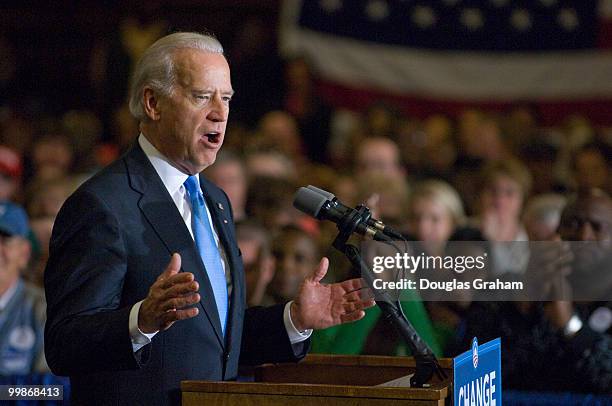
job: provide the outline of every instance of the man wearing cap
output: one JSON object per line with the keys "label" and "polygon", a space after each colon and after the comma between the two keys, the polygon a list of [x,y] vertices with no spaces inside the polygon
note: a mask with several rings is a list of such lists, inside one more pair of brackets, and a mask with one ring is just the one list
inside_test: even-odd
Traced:
{"label": "man wearing cap", "polygon": [[27,238],[29,231],[27,215],[21,207],[9,202],[2,202],[0,206],[0,375],[21,375],[36,372],[48,372],[43,350],[43,333],[45,318],[45,299],[42,290],[24,281],[21,277],[21,272],[26,268],[30,258],[30,244]]}

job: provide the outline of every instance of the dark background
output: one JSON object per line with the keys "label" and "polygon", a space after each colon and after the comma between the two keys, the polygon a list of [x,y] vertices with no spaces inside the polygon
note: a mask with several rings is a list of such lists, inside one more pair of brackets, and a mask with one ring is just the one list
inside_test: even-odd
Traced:
{"label": "dark background", "polygon": [[[89,108],[99,111],[105,102],[104,86],[95,73],[96,56],[112,57],[112,44],[116,41],[118,29],[123,19],[132,16],[148,21],[166,20],[169,32],[182,30],[209,31],[215,34],[224,45],[231,61],[232,47],[239,29],[245,22],[255,19],[266,30],[267,46],[274,48],[276,44],[276,31],[280,1],[276,0],[231,0],[215,1],[172,0],[166,1],[127,2],[123,1],[47,2],[1,2],[0,7],[0,35],[12,49],[11,55],[2,57],[13,58],[16,68],[15,74],[9,83],[3,85],[0,101],[5,100],[14,106],[19,99],[19,105],[53,114],[76,108]],[[107,59],[111,76],[105,80],[114,80],[112,72],[122,61]]]}

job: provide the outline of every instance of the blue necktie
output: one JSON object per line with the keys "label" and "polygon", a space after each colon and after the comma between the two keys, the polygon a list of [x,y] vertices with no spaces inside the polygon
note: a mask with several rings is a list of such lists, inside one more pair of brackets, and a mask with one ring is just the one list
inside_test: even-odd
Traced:
{"label": "blue necktie", "polygon": [[225,334],[228,306],[228,296],[226,279],[219,250],[216,244],[211,226],[206,211],[204,199],[196,175],[191,175],[184,183],[190,199],[192,210],[192,229],[195,241],[209,278],[211,283],[221,323],[221,327],[223,335]]}

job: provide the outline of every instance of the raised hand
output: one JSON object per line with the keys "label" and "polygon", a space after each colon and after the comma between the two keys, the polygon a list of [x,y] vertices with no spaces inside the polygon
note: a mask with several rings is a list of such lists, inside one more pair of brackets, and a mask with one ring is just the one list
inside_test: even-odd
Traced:
{"label": "raised hand", "polygon": [[531,243],[529,261],[525,275],[528,289],[526,292],[529,300],[567,300],[571,298],[571,288],[566,278],[572,271],[572,264],[574,256],[568,243],[561,241],[557,235],[552,241]]}
{"label": "raised hand", "polygon": [[317,268],[302,283],[291,307],[291,318],[296,328],[301,331],[308,329],[322,329],[343,323],[359,320],[365,316],[364,309],[374,306],[373,294],[370,289],[366,287],[361,279],[354,279],[328,285],[319,283],[326,275],[329,264],[328,259],[324,257]]}
{"label": "raised hand", "polygon": [[185,272],[179,273],[181,266],[181,256],[176,252],[172,257],[164,272],[160,275],[150,288],[148,295],[141,305],[138,317],[138,327],[144,333],[152,333],[168,329],[174,322],[195,317],[198,313],[198,307],[187,307],[200,302],[200,295],[197,293],[199,286],[192,273]]}

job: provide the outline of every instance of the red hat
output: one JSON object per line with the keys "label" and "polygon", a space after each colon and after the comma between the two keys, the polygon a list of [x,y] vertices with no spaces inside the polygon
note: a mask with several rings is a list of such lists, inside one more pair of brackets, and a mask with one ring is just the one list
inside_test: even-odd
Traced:
{"label": "red hat", "polygon": [[22,174],[22,164],[20,155],[13,150],[5,146],[0,146],[0,173],[1,173],[13,178],[20,178]]}

